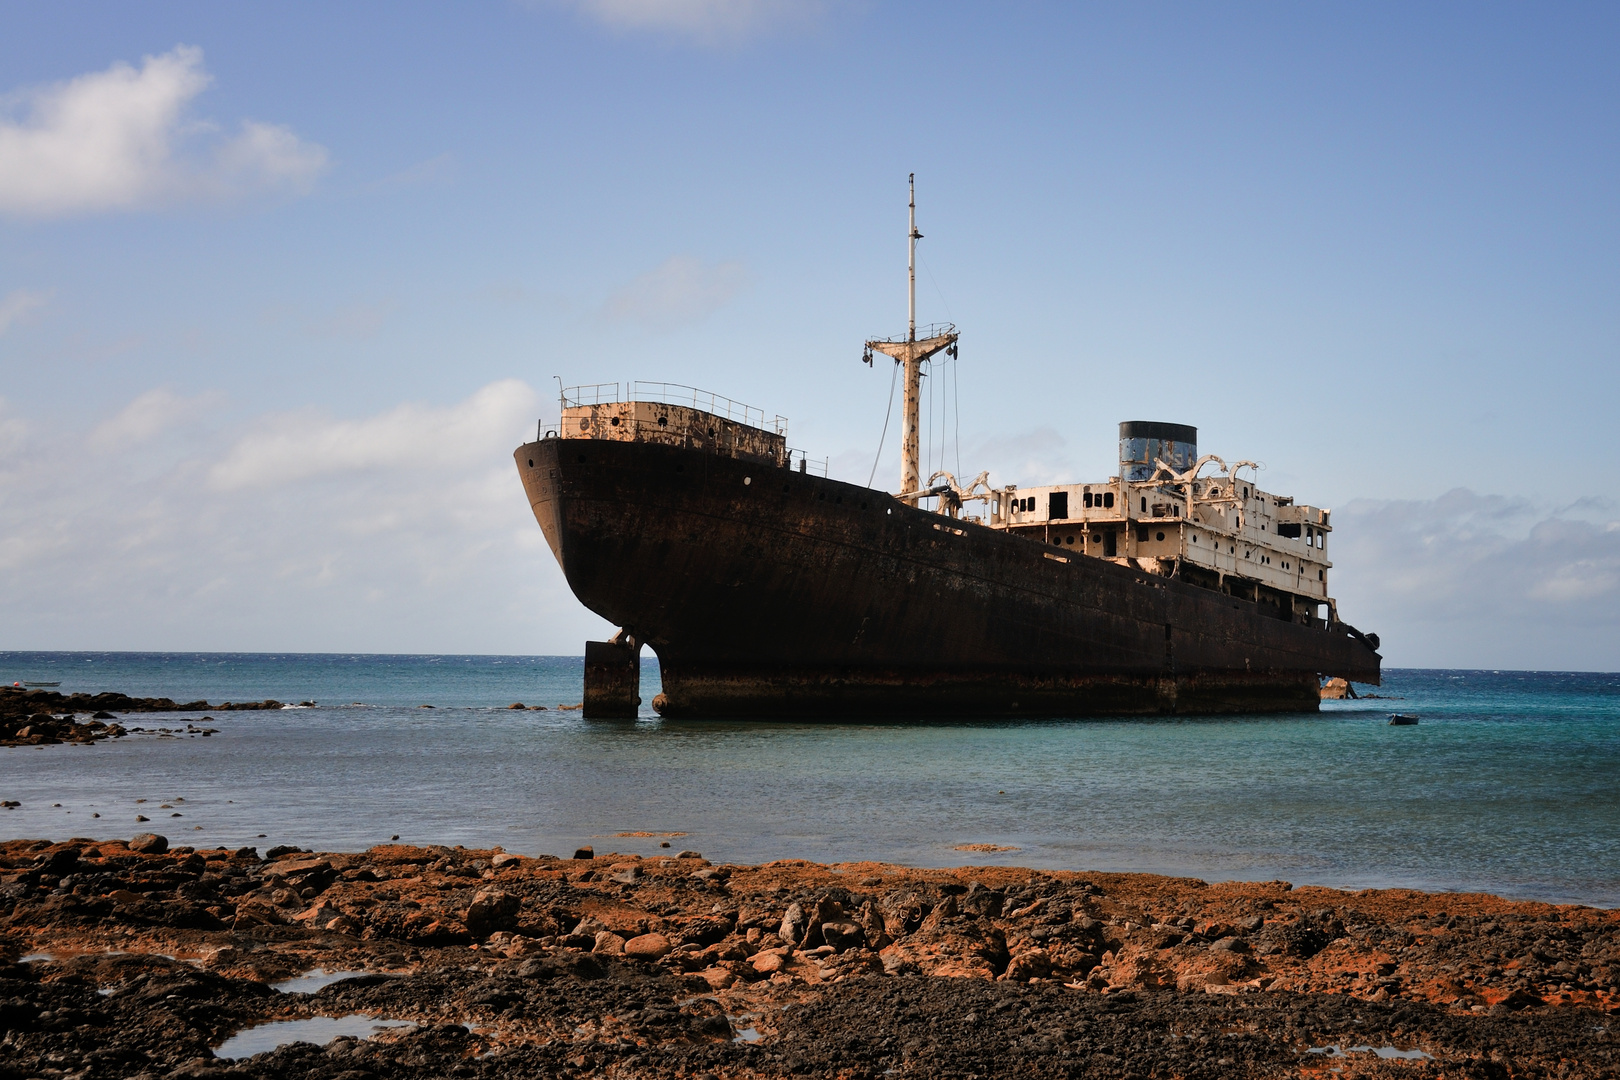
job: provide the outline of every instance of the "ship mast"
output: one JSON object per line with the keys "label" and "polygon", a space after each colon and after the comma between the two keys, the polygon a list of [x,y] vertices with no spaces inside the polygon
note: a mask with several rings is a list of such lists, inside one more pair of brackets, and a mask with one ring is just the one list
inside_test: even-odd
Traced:
{"label": "ship mast", "polygon": [[957,337],[954,327],[948,324],[925,328],[928,332],[923,340],[917,339],[915,266],[916,240],[923,238],[916,225],[915,200],[915,173],[908,176],[909,194],[908,261],[908,329],[905,339],[872,340],[866,343],[869,357],[874,350],[890,356],[903,367],[904,383],[902,430],[902,471],[899,498],[914,506],[925,492],[921,491],[919,410],[922,363],[948,347],[954,356]]}

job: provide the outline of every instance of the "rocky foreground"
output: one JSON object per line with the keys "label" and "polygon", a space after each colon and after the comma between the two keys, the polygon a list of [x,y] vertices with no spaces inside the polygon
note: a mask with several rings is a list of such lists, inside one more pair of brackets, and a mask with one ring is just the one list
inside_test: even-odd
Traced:
{"label": "rocky foreground", "polygon": [[[1620,913],[1468,895],[1292,888],[1285,882],[1216,884],[1141,875],[1050,873],[1008,868],[921,870],[879,864],[716,866],[690,852],[672,857],[525,858],[497,851],[386,846],[358,854],[170,849],[161,837],[0,844],[0,1077],[690,1077],[1542,1077],[1620,1077]],[[239,1060],[214,1055],[230,1035],[269,1021],[359,1014],[416,1024],[369,1039],[294,1044]],[[271,984],[314,968],[356,974],[311,993],[282,992]]]}

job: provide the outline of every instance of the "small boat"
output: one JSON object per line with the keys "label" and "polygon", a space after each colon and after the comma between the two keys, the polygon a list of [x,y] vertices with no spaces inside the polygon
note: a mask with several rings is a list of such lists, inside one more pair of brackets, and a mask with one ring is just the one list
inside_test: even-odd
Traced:
{"label": "small boat", "polygon": [[52,688],[61,686],[60,681],[24,681],[22,685],[27,688]]}
{"label": "small boat", "polygon": [[1389,724],[1395,726],[1406,726],[1417,725],[1420,719],[1417,715],[1395,713],[1390,715],[1389,720]]}

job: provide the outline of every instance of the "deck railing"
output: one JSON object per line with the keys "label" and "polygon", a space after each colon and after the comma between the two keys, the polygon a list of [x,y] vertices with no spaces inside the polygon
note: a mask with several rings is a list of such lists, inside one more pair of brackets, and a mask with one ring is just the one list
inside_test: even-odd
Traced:
{"label": "deck railing", "polygon": [[690,407],[735,422],[785,435],[788,421],[780,414],[768,419],[764,411],[712,392],[680,384],[661,382],[636,381],[631,383],[614,382],[582,385],[562,389],[560,404],[562,408],[629,402],[650,402]]}

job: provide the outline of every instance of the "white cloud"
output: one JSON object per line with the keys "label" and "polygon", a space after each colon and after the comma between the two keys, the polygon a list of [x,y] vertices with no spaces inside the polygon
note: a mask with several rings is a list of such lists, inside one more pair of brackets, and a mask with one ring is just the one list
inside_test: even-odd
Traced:
{"label": "white cloud", "polygon": [[615,30],[663,32],[709,45],[734,44],[782,27],[808,23],[821,14],[826,5],[819,0],[561,0],[591,18]]}
{"label": "white cloud", "polygon": [[50,298],[48,293],[26,290],[15,290],[0,300],[0,335],[4,334],[15,324],[19,323],[29,314],[45,306]]}
{"label": "white cloud", "polygon": [[303,141],[285,127],[244,120],[235,136],[222,138],[213,124],[188,120],[186,108],[210,83],[200,48],[179,46],[164,55],[146,57],[138,70],[124,62],[62,83],[9,94],[10,113],[25,112],[24,119],[0,119],[0,212],[22,217],[53,217],[158,206],[191,199],[221,200],[253,195],[306,192],[327,163],[325,149]]}
{"label": "white cloud", "polygon": [[1333,573],[1342,616],[1362,629],[1380,632],[1390,664],[1403,666],[1521,667],[1613,670],[1620,655],[1620,521],[1614,520],[1614,508],[1596,500],[1550,512],[1527,500],[1457,489],[1430,501],[1355,501],[1334,514]]}
{"label": "white cloud", "polygon": [[404,470],[488,459],[538,414],[539,399],[531,387],[517,380],[503,380],[483,388],[467,400],[447,409],[407,403],[378,416],[357,420],[333,420],[314,410],[267,416],[239,440],[209,472],[210,484],[217,490],[280,486],[327,474],[371,470]]}
{"label": "white cloud", "polygon": [[222,422],[217,394],[184,396],[163,388],[140,395],[97,428],[25,420],[0,401],[0,617],[0,648],[134,648],[505,652],[579,652],[581,642],[606,630],[569,592],[527,503],[511,454],[532,432],[539,396],[523,382],[508,380],[446,405],[403,404],[350,420],[304,411]]}
{"label": "white cloud", "polygon": [[147,442],[166,431],[172,430],[220,408],[225,402],[225,395],[218,392],[207,392],[187,398],[164,387],[140,395],[113,417],[96,427],[90,434],[89,443],[97,451],[126,450],[133,446]]}
{"label": "white cloud", "polygon": [[602,308],[602,315],[612,321],[635,322],[650,330],[661,330],[698,321],[727,304],[747,283],[746,269],[741,262],[728,261],[707,265],[690,256],[674,256],[655,269],[639,277],[611,296]]}

